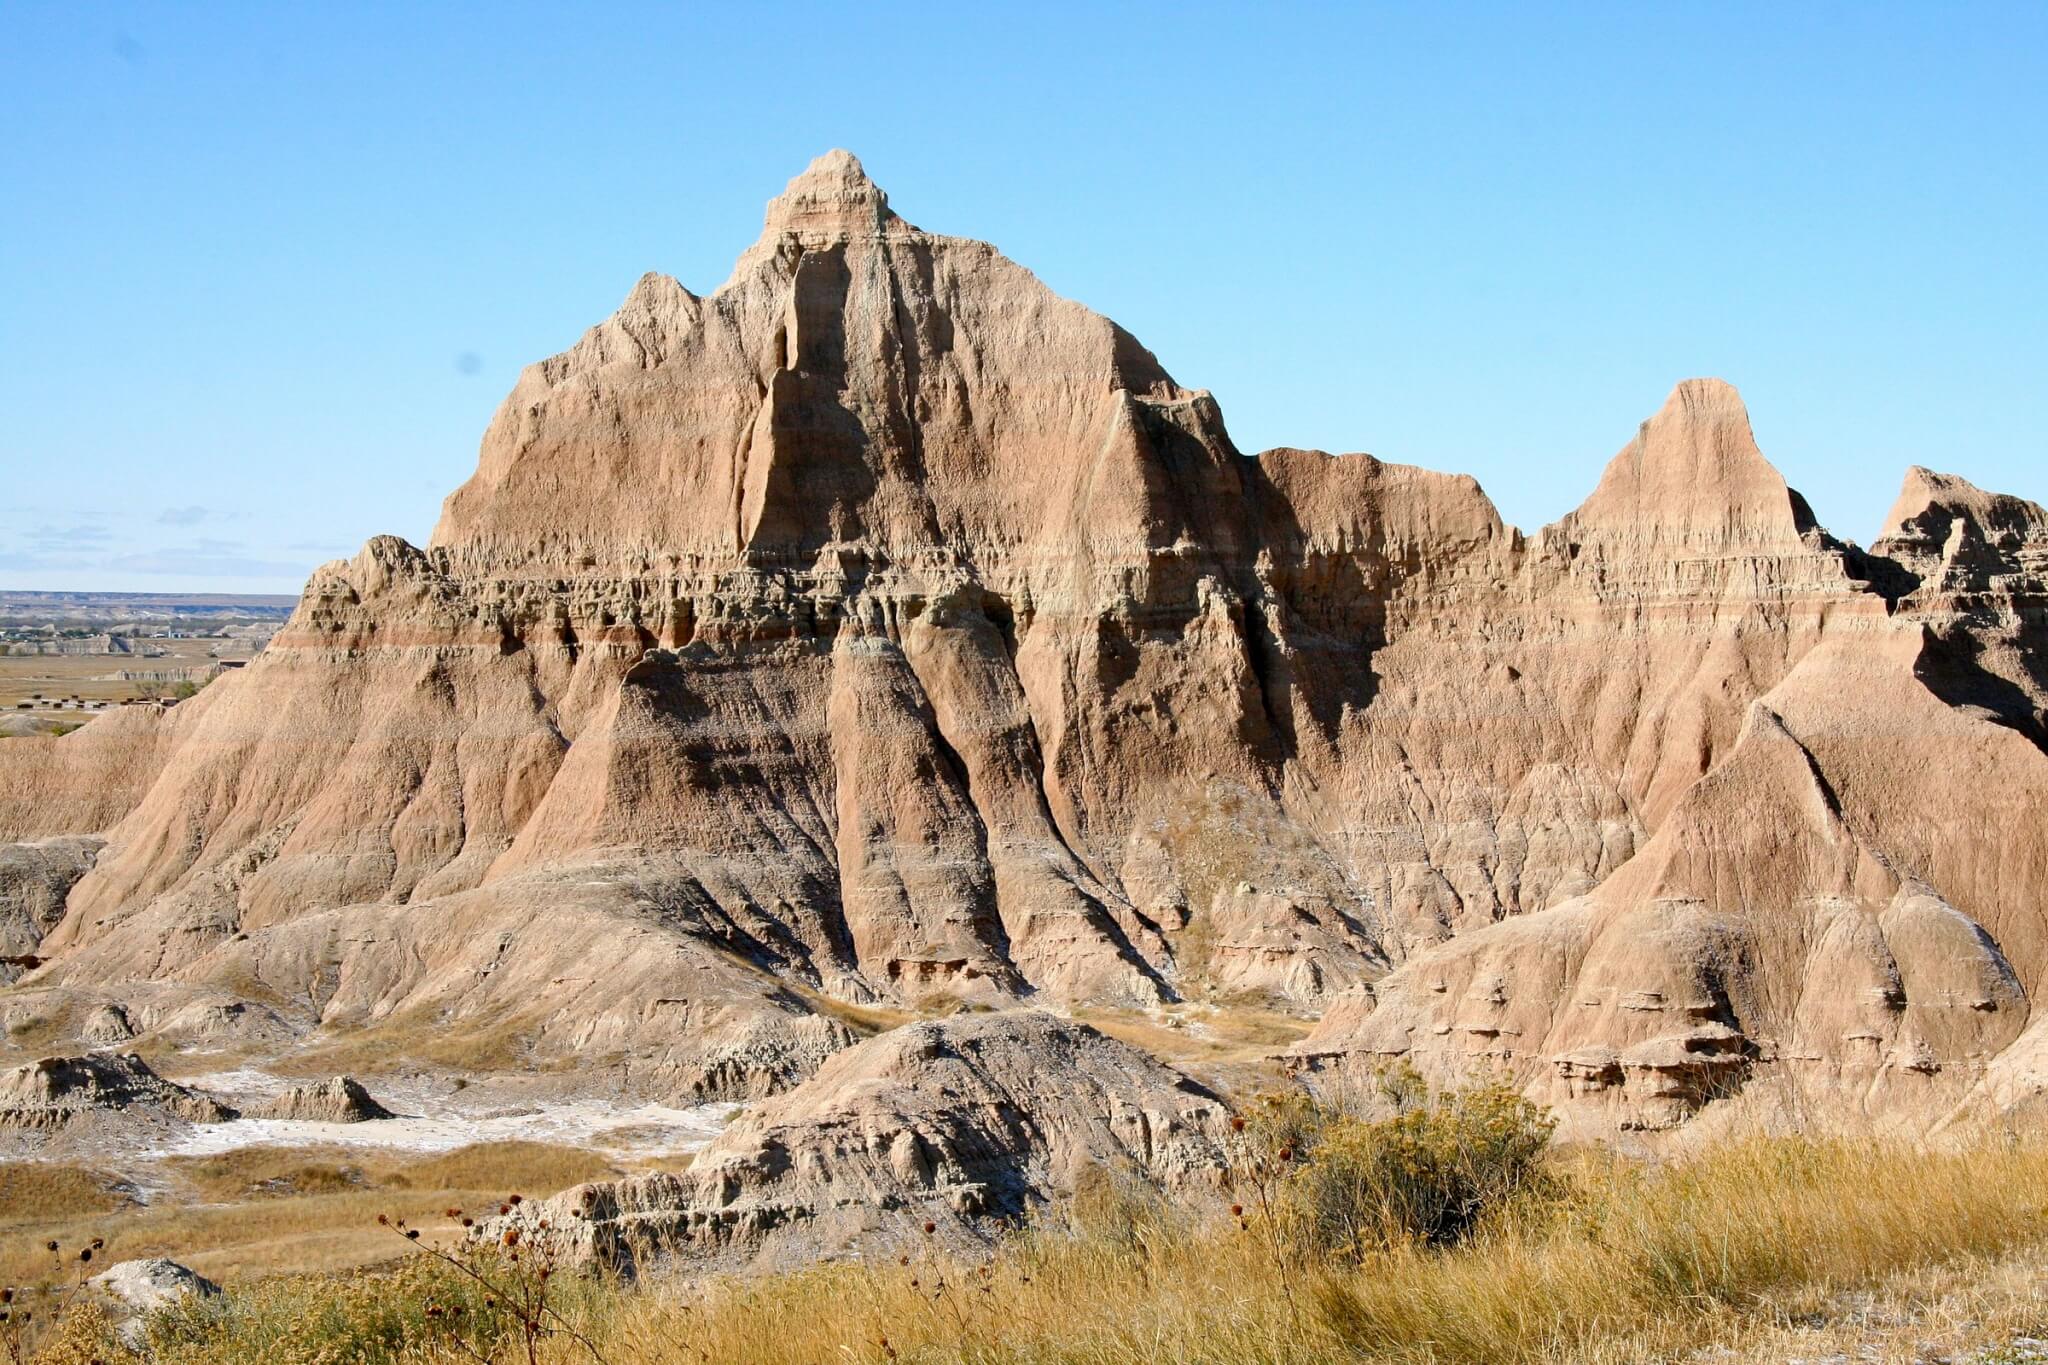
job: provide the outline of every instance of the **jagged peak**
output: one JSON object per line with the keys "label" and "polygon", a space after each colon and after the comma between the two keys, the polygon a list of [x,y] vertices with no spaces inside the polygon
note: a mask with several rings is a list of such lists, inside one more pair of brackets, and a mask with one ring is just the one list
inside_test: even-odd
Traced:
{"label": "jagged peak", "polygon": [[834,149],[817,158],[768,204],[764,224],[764,241],[793,235],[807,242],[845,240],[895,229],[910,230],[910,226],[890,209],[886,193],[869,177],[858,158],[844,149]]}
{"label": "jagged peak", "polygon": [[1639,426],[1636,437],[1610,462],[1594,492],[1564,523],[1573,534],[1616,533],[1649,539],[1758,544],[1794,541],[1813,526],[1810,510],[1758,448],[1745,404],[1734,385],[1715,378],[1691,378],[1676,384],[1657,413]]}
{"label": "jagged peak", "polygon": [[1930,529],[1939,538],[1946,538],[1950,524],[1959,516],[1974,524],[1979,534],[1988,539],[2004,537],[2024,542],[2048,537],[2048,513],[2038,504],[2015,496],[1983,490],[1965,478],[1916,465],[1907,469],[1900,492],[1886,518],[1875,545],[1886,546],[1917,539]]}

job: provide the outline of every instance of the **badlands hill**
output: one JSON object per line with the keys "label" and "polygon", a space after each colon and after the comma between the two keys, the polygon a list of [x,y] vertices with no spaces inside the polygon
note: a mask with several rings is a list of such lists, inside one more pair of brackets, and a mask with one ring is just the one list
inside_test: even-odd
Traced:
{"label": "badlands hill", "polygon": [[0,781],[0,950],[15,963],[0,1009],[65,1043],[110,1004],[148,1038],[294,1048],[353,1038],[511,1056],[657,1096],[744,1097],[795,1086],[855,1039],[845,1006],[1150,1004],[1177,999],[1264,1000],[1321,1020],[1294,1060],[1312,1070],[1405,1058],[1440,1079],[1501,1066],[1581,1132],[1661,1131],[1740,1106],[1807,1124],[1929,1128],[1957,1115],[2001,1115],[2048,1087],[2048,746],[2048,513],[1917,468],[1869,550],[1832,538],[1761,454],[1732,387],[1688,379],[1635,431],[1576,512],[1530,536],[1505,526],[1473,479],[1301,449],[1241,454],[1208,393],[1182,388],[1136,340],[979,242],[926,233],[900,218],[850,155],[831,153],[789,184],[727,283],[708,297],[648,274],[611,318],[519,379],[425,549],[386,536],[316,573],[288,624],[254,663],[176,708],[125,708],[68,737],[7,740]]}

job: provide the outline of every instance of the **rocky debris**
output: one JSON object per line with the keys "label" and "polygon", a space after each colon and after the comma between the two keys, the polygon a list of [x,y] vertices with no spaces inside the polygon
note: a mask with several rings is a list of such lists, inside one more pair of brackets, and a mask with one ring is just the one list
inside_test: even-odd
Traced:
{"label": "rocky debris", "polygon": [[265,1119],[347,1123],[392,1119],[395,1115],[375,1100],[359,1082],[347,1076],[337,1076],[323,1082],[296,1087],[247,1111],[246,1117]]}
{"label": "rocky debris", "polygon": [[56,1129],[90,1114],[112,1111],[168,1117],[198,1123],[222,1122],[237,1117],[235,1111],[206,1096],[161,1078],[137,1055],[93,1054],[82,1056],[46,1058],[0,1074],[0,1128]]}
{"label": "rocky debris", "polygon": [[179,1263],[165,1258],[149,1258],[119,1262],[89,1281],[90,1286],[101,1293],[127,1317],[119,1329],[122,1336],[132,1347],[142,1340],[144,1320],[150,1313],[173,1307],[194,1294],[205,1299],[222,1293],[219,1285]]}
{"label": "rocky debris", "polygon": [[12,738],[0,777],[0,840],[106,839],[33,949],[34,988],[149,1000],[159,1033],[286,1045],[306,1030],[373,1031],[401,1054],[429,1028],[491,1064],[598,1063],[661,1093],[742,1099],[796,1083],[855,1037],[831,1010],[1250,997],[1323,1016],[1303,1063],[1504,1067],[1588,1134],[1663,1133],[1724,1102],[1772,1090],[1801,1122],[1926,1127],[1970,1095],[2030,1094],[2037,1064],[1995,1069],[2048,979],[2048,519],[2037,505],[1916,469],[1870,551],[1831,537],[1763,454],[1736,389],[1713,378],[1680,381],[1569,515],[1528,535],[1504,524],[1476,482],[1354,455],[1237,449],[1210,394],[1181,386],[1137,340],[986,246],[909,223],[849,154],[832,152],[792,181],[715,294],[650,274],[570,349],[524,370],[425,549],[388,536],[316,571],[292,619],[257,659],[171,711],[126,707],[61,740]]}
{"label": "rocky debris", "polygon": [[1072,1190],[1088,1170],[1122,1173],[1171,1190],[1211,1189],[1220,1177],[1228,1115],[1214,1096],[1180,1073],[1082,1024],[1036,1010],[965,1014],[903,1026],[834,1056],[803,1086],[749,1108],[683,1172],[578,1187],[548,1201],[531,1215],[573,1232],[581,1248],[625,1265],[671,1257],[696,1262],[773,1265],[828,1254],[886,1251],[928,1240],[981,1244],[998,1224],[1013,1223]]}

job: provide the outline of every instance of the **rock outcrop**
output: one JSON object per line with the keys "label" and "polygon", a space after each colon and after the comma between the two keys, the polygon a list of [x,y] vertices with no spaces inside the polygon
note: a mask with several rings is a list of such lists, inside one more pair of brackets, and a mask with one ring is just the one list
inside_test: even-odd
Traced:
{"label": "rock outcrop", "polygon": [[146,1338],[146,1320],[150,1314],[173,1308],[190,1297],[211,1298],[222,1293],[219,1285],[178,1262],[159,1257],[120,1262],[88,1281],[91,1287],[112,1304],[123,1319],[118,1330],[124,1343],[139,1350]]}
{"label": "rock outcrop", "polygon": [[829,154],[788,186],[724,287],[706,297],[649,274],[608,321],[521,376],[424,550],[387,536],[316,572],[293,618],[256,660],[175,709],[127,708],[62,739],[7,740],[0,837],[21,848],[104,839],[11,991],[49,1019],[115,999],[152,1028],[245,995],[247,1037],[372,1033],[397,1057],[423,1037],[667,1095],[746,1098],[793,1086],[856,1039],[831,1002],[909,1008],[1252,997],[1322,1017],[1303,1064],[1347,1067],[1399,1055],[1448,1076],[1501,1066],[1594,1131],[1662,1131],[1724,1096],[1773,1094],[1786,1114],[1926,1126],[1952,1110],[2029,1027],[2047,976],[2048,526],[2040,507],[1918,469],[1870,550],[1831,537],[1761,453],[1737,392],[1714,379],[1681,382],[1569,516],[1528,536],[1504,524],[1475,482],[1351,455],[1237,451],[1209,394],[1180,386],[1141,344],[984,245],[912,227],[848,155]]}
{"label": "rock outcrop", "polygon": [[0,1128],[47,1129],[61,1128],[87,1115],[112,1112],[166,1117],[199,1123],[222,1122],[236,1117],[235,1111],[206,1096],[161,1078],[135,1054],[94,1054],[82,1056],[46,1058],[0,1074]]}
{"label": "rock outcrop", "polygon": [[67,836],[0,846],[0,986],[18,978],[34,960],[42,939],[61,919],[70,889],[90,870],[103,841],[89,836]]}
{"label": "rock outcrop", "polygon": [[579,1186],[549,1201],[523,1221],[571,1229],[579,1249],[625,1266],[672,1258],[696,1264],[773,1264],[841,1254],[981,1243],[997,1222],[1017,1223],[1075,1189],[1088,1171],[1130,1176],[1171,1189],[1214,1189],[1222,1170],[1227,1113],[1213,1094],[1163,1064],[1086,1026],[1037,1011],[966,1014],[908,1025],[839,1053],[805,1084],[751,1108],[697,1157],[688,1172]]}
{"label": "rock outcrop", "polygon": [[248,1111],[247,1116],[252,1118],[337,1123],[352,1123],[392,1119],[395,1115],[372,1097],[361,1083],[348,1076],[338,1076],[320,1083],[294,1087]]}

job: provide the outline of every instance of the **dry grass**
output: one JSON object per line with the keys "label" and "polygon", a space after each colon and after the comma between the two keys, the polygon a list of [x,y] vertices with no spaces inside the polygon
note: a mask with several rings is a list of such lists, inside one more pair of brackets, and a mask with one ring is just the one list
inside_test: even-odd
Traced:
{"label": "dry grass", "polygon": [[112,1179],[80,1168],[27,1163],[0,1168],[0,1197],[25,1191],[20,1217],[13,1197],[0,1198],[0,1283],[34,1278],[47,1267],[46,1239],[74,1247],[102,1236],[113,1260],[167,1254],[218,1280],[293,1271],[337,1271],[388,1260],[395,1249],[374,1224],[378,1212],[418,1219],[453,1205],[483,1205],[514,1191],[538,1197],[583,1181],[619,1173],[607,1160],[582,1149],[516,1141],[480,1144],[430,1156],[334,1149],[248,1148],[218,1155],[164,1160],[157,1169],[172,1187],[142,1209],[108,1193]]}
{"label": "dry grass", "polygon": [[619,1173],[610,1161],[588,1150],[535,1142],[507,1141],[466,1146],[446,1153],[410,1161],[390,1174],[386,1181],[392,1188],[493,1190],[540,1195]]}
{"label": "dry grass", "polygon": [[[1584,1365],[1683,1359],[1711,1347],[1757,1362],[1846,1351],[1854,1358],[1893,1361],[2005,1342],[2048,1326],[2039,1287],[2048,1259],[2048,1146],[1932,1152],[1879,1144],[1756,1140],[1655,1170],[1586,1155],[1562,1159],[1541,1192],[1509,1205],[1450,1248],[1404,1245],[1341,1261],[1277,1254],[1255,1219],[1196,1218],[1125,1198],[1097,1197],[978,1263],[928,1255],[905,1265],[829,1265],[784,1275],[675,1284],[642,1291],[601,1282],[577,1290],[571,1312],[609,1361],[672,1365],[691,1360],[1018,1363],[1077,1365],[1144,1362],[1548,1362]],[[441,1362],[423,1307],[440,1290],[416,1275],[342,1281],[300,1277],[268,1282],[232,1296],[182,1353],[158,1358],[196,1362],[331,1360]],[[354,1218],[377,1202],[352,1195],[321,1206],[326,1216]],[[563,1337],[544,1344],[548,1361],[588,1361],[582,1348]]]}
{"label": "dry grass", "polygon": [[1256,1233],[1229,1223],[1200,1230],[1140,1212],[1117,1225],[1035,1238],[984,1266],[828,1267],[773,1279],[722,1284],[687,1297],[630,1297],[599,1325],[608,1356],[650,1362],[729,1358],[781,1362],[844,1360],[1127,1362],[1214,1361],[1615,1362],[1672,1356],[1708,1344],[1786,1340],[1795,1314],[1834,1304],[1845,1332],[1858,1290],[1904,1297],[1916,1277],[1944,1284],[1942,1267],[1985,1266],[2041,1246],[2048,1189],[2048,1148],[1936,1154],[1882,1146],[1775,1141],[1741,1145],[1661,1172],[1586,1160],[1564,1174],[1570,1191],[1560,1202],[1525,1205],[1449,1251],[1413,1247],[1373,1254],[1354,1268],[1283,1263]]}
{"label": "dry grass", "polygon": [[80,1213],[105,1213],[129,1206],[134,1201],[119,1178],[109,1173],[81,1166],[39,1162],[0,1162],[0,1229],[43,1222]]}
{"label": "dry grass", "polygon": [[860,1005],[838,999],[801,983],[786,983],[787,987],[815,1011],[839,1020],[862,1037],[874,1036],[918,1019],[920,1014],[913,1011],[878,1005]]}
{"label": "dry grass", "polygon": [[1308,1033],[1312,1021],[1257,1005],[1222,1007],[1196,1004],[1155,1011],[1079,1007],[1072,1016],[1115,1038],[1141,1049],[1227,1093],[1253,1093],[1285,1085],[1284,1070],[1272,1055]]}
{"label": "dry grass", "polygon": [[538,1021],[499,1016],[450,1022],[430,1008],[396,1015],[373,1026],[313,1040],[272,1065],[278,1074],[322,1078],[339,1074],[375,1073],[397,1056],[423,1069],[482,1072],[548,1071],[593,1065],[602,1060],[579,1056],[537,1059],[532,1044],[540,1029]]}

